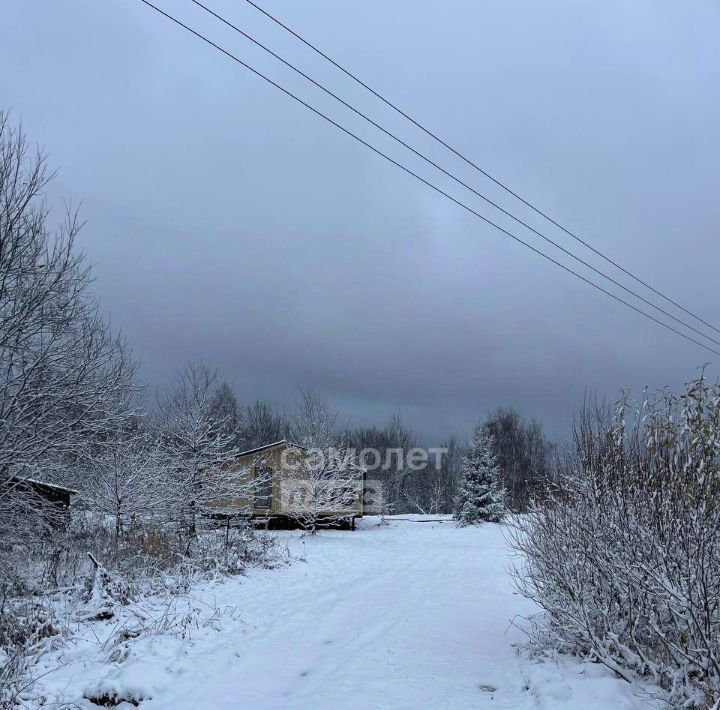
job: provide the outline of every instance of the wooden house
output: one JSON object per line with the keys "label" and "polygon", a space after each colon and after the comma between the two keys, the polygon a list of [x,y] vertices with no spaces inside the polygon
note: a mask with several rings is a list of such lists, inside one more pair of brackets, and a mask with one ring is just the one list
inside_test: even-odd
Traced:
{"label": "wooden house", "polygon": [[[232,461],[224,466],[225,471],[237,472],[238,494],[217,501],[212,507],[214,514],[222,516],[249,516],[273,527],[312,516],[325,522],[336,521],[354,528],[355,519],[363,516],[363,499],[364,469],[352,463],[336,470],[325,469],[320,475],[314,473],[308,463],[311,454],[303,447],[286,440],[281,440],[270,444],[242,452]],[[322,478],[319,484],[316,477]]]}

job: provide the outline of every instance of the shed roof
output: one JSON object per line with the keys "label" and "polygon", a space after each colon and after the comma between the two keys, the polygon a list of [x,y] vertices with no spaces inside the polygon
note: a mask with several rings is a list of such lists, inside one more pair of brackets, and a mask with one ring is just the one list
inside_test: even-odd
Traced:
{"label": "shed roof", "polygon": [[283,446],[288,447],[293,447],[305,450],[307,448],[285,439],[283,439],[276,442],[241,452],[236,457],[242,457],[248,455]]}
{"label": "shed roof", "polygon": [[10,478],[11,481],[22,482],[37,486],[69,493],[70,494],[79,494],[77,490],[64,486],[43,481],[30,477],[26,477],[15,475]]}

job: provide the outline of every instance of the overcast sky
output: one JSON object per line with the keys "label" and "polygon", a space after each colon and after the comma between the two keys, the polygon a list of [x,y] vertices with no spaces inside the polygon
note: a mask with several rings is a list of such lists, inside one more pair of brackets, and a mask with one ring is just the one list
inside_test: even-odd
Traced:
{"label": "overcast sky", "polygon": [[[63,200],[82,201],[82,244],[96,268],[96,292],[143,362],[143,379],[158,386],[189,359],[209,360],[236,388],[242,402],[264,397],[289,407],[300,385],[317,388],[355,424],[379,421],[398,409],[429,443],[453,431],[464,435],[477,419],[499,405],[511,405],[561,434],[587,390],[611,397],[622,387],[679,385],[712,355],[653,324],[569,276],[401,172],[136,0],[5,0],[0,18],[0,102],[47,151],[59,174],[47,195],[59,218]],[[507,184],[643,278],[720,327],[717,291],[720,217],[720,7],[715,0],[681,3],[662,0],[481,2],[262,0],[266,7]],[[551,228],[406,123],[240,0],[206,0],[217,10],[323,81],[481,190],[549,234]],[[156,1],[409,165],[493,218],[492,209],[424,165],[185,0]],[[553,236],[573,249],[572,240],[555,229]]]}

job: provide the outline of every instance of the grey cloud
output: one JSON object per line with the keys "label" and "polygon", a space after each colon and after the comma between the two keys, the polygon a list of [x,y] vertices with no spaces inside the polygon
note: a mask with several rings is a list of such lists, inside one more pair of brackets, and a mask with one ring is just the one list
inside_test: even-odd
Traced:
{"label": "grey cloud", "polygon": [[[264,396],[289,405],[299,385],[318,387],[356,423],[377,419],[399,408],[426,439],[434,441],[453,430],[465,433],[474,420],[499,404],[512,404],[560,434],[588,389],[612,397],[621,386],[654,387],[683,383],[710,354],[663,331],[545,263],[402,174],[228,61],[163,21],[138,2],[9,0],[0,28],[1,102],[23,120],[28,135],[45,145],[60,172],[47,197],[56,206],[69,197],[83,202],[83,246],[96,266],[96,290],[144,362],[143,377],[156,385],[191,357],[214,361],[244,400]],[[720,105],[718,26],[720,14],[715,3],[625,2],[475,3],[406,2],[273,3],[271,9],[483,165],[633,270],[714,322],[720,322],[715,286],[718,257],[720,146],[716,137]],[[384,121],[508,207],[507,197],[387,112],[241,3],[217,0],[212,4]],[[201,15],[188,1],[164,4],[399,157],[402,151],[269,62],[240,38]],[[438,184],[462,195],[460,188],[438,178]],[[408,157],[408,163],[429,176],[427,167]]]}

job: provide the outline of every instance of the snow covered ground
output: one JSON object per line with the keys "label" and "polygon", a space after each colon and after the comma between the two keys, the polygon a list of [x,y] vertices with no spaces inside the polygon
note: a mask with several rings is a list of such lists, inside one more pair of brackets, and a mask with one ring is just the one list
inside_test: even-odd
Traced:
{"label": "snow covered ground", "polygon": [[175,628],[124,640],[105,642],[112,624],[96,624],[92,633],[45,659],[41,686],[50,707],[63,702],[96,709],[83,695],[119,694],[140,701],[146,709],[237,708],[458,708],[623,709],[651,707],[650,703],[600,666],[569,661],[538,663],[517,652],[513,645],[524,637],[510,620],[533,611],[530,603],[515,594],[506,571],[509,552],[499,525],[458,528],[450,521],[420,516],[400,516],[381,526],[375,517],[364,518],[357,531],[326,531],[312,537],[293,532],[280,533],[296,560],[276,570],[253,570],[249,575],[202,587],[173,610],[174,618],[185,617],[182,634]]}

